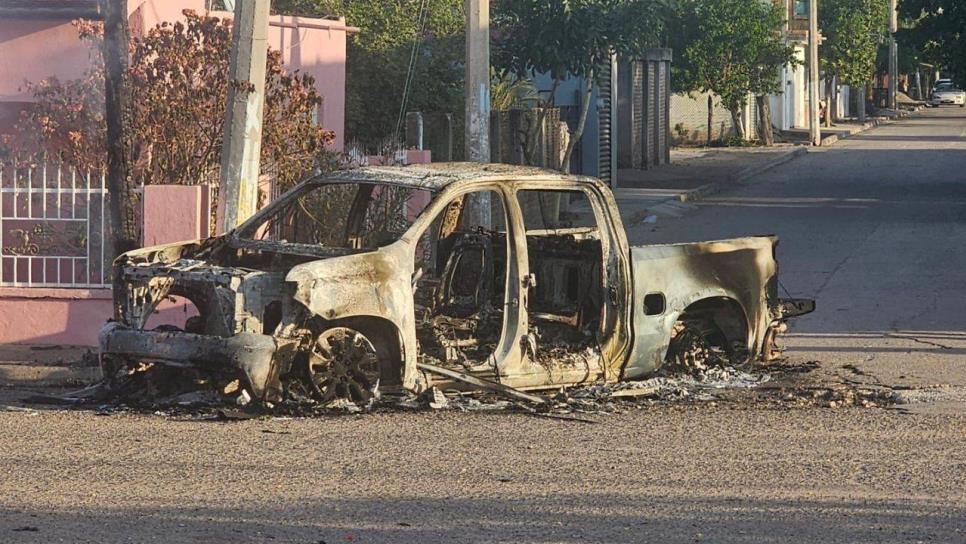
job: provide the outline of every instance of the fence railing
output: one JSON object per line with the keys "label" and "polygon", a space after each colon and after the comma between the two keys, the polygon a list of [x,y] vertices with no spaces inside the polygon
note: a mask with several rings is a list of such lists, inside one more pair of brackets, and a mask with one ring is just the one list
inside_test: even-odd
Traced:
{"label": "fence railing", "polygon": [[3,164],[0,168],[0,287],[52,287],[85,288],[104,287],[109,283],[108,242],[109,223],[105,177],[102,172],[82,172],[65,165],[46,165],[23,167]]}

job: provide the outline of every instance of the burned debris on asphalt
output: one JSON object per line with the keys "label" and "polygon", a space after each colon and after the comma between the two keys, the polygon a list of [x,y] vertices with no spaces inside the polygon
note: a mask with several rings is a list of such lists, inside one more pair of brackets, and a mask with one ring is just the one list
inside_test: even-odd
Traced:
{"label": "burned debris on asphalt", "polygon": [[161,415],[189,415],[194,418],[225,420],[288,416],[305,417],[399,411],[514,412],[582,420],[579,416],[618,413],[631,409],[652,406],[723,404],[735,406],[772,404],[785,407],[885,407],[906,402],[906,392],[880,387],[841,382],[817,381],[810,376],[817,366],[801,365],[790,366],[780,361],[764,366],[751,362],[737,363],[716,355],[689,368],[666,366],[648,379],[581,385],[545,390],[538,394],[528,393],[445,369],[436,369],[456,379],[467,378],[472,389],[452,389],[433,385],[418,394],[406,391],[384,394],[376,383],[362,403],[341,396],[323,402],[310,395],[287,395],[278,402],[255,403],[237,378],[207,375],[202,372],[172,372],[170,367],[146,365],[133,370],[122,387],[109,390],[100,384],[64,396],[31,398],[32,402],[66,404],[84,408],[94,407],[103,414],[119,411],[146,411]]}

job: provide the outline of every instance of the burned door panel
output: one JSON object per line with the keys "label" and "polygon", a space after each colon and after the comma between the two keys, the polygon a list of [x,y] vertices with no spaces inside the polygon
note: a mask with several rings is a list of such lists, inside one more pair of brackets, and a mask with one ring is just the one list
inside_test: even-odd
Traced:
{"label": "burned door panel", "polygon": [[528,320],[528,354],[532,362],[537,363],[550,380],[577,375],[587,380],[600,378],[603,367],[599,344],[601,335],[607,333],[600,328],[604,302],[603,271],[603,250],[596,216],[584,191],[522,190],[517,195],[526,228],[527,258],[530,281],[526,304]]}

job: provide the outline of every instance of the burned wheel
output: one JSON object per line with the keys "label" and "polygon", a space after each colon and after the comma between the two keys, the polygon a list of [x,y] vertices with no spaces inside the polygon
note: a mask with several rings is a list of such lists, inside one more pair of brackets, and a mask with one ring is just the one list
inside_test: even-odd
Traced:
{"label": "burned wheel", "polygon": [[309,379],[315,398],[325,404],[337,398],[345,398],[361,404],[368,402],[379,379],[379,360],[373,343],[363,334],[353,329],[345,327],[336,327],[325,330],[318,336],[309,356],[308,367]]}
{"label": "burned wheel", "polygon": [[672,369],[689,371],[704,368],[713,354],[712,347],[708,339],[712,332],[708,326],[700,321],[678,321],[674,326],[666,358],[666,362]]}

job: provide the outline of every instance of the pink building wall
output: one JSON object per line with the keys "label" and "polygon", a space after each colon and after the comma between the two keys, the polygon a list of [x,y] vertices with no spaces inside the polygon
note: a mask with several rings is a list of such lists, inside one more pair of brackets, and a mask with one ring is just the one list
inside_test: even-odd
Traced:
{"label": "pink building wall", "polygon": [[113,313],[110,289],[61,289],[39,288],[0,288],[0,343],[15,343],[44,345],[87,346],[96,344],[97,330]]}
{"label": "pink building wall", "polygon": [[[20,113],[33,99],[24,88],[26,81],[36,82],[54,76],[63,81],[81,77],[90,66],[90,50],[80,38],[68,19],[29,19],[8,17],[0,19],[0,134],[11,133]],[[316,79],[316,87],[325,99],[319,114],[320,125],[337,133],[333,149],[342,149],[344,140],[346,35],[358,29],[346,26],[344,19],[333,20],[298,17],[272,16],[268,35],[270,47],[281,51],[287,69],[311,74]],[[201,13],[205,12],[205,0],[129,0],[129,24],[132,35],[141,36],[160,22],[183,20],[182,10],[191,9]],[[211,16],[232,18],[231,12],[212,11]]]}
{"label": "pink building wall", "polygon": [[[37,287],[0,287],[0,344],[11,343],[81,346],[96,346],[98,329],[113,315],[112,293],[110,289],[41,288]],[[156,185],[145,187],[142,197],[144,245],[157,245],[207,237],[210,214],[210,191],[207,186],[174,186]],[[165,324],[183,326],[187,317],[198,314],[196,308],[184,299],[172,298],[162,302],[149,321],[149,327]]]}
{"label": "pink building wall", "polygon": [[210,191],[207,186],[199,185],[192,186],[174,185],[149,185],[142,188],[142,205],[143,246],[160,245],[178,241],[208,238],[211,213]]}
{"label": "pink building wall", "polygon": [[206,4],[204,0],[128,0],[129,20],[129,30],[132,35],[140,37],[146,35],[149,30],[162,22],[172,22],[185,20],[182,11],[189,9],[199,13],[204,13]]}
{"label": "pink building wall", "polygon": [[[348,33],[358,32],[357,28],[347,26],[343,17],[335,20],[274,15],[269,20],[268,42],[271,48],[282,52],[283,62],[287,69],[308,74],[314,77],[317,90],[324,97],[318,120],[320,125],[335,132],[335,140],[331,148],[339,150],[344,148],[345,89],[346,73],[346,42]],[[212,11],[211,15],[222,18],[233,18],[232,12]]]}
{"label": "pink building wall", "polygon": [[[10,133],[19,116],[20,111],[32,101],[31,94],[25,90],[25,82],[38,82],[53,76],[63,81],[80,78],[91,66],[91,49],[80,38],[70,19],[53,19],[47,18],[31,19],[11,18],[0,18],[0,133]],[[129,22],[132,35],[143,36],[146,31],[162,21],[174,21],[183,19],[182,10],[186,8],[204,12],[205,0],[131,0],[128,4],[130,15]]]}
{"label": "pink building wall", "polygon": [[52,75],[64,80],[79,78],[89,66],[89,50],[80,43],[76,31],[68,21],[18,19],[0,19],[0,133],[9,133],[23,108],[31,101],[30,95],[23,89],[25,81],[39,81]]}

